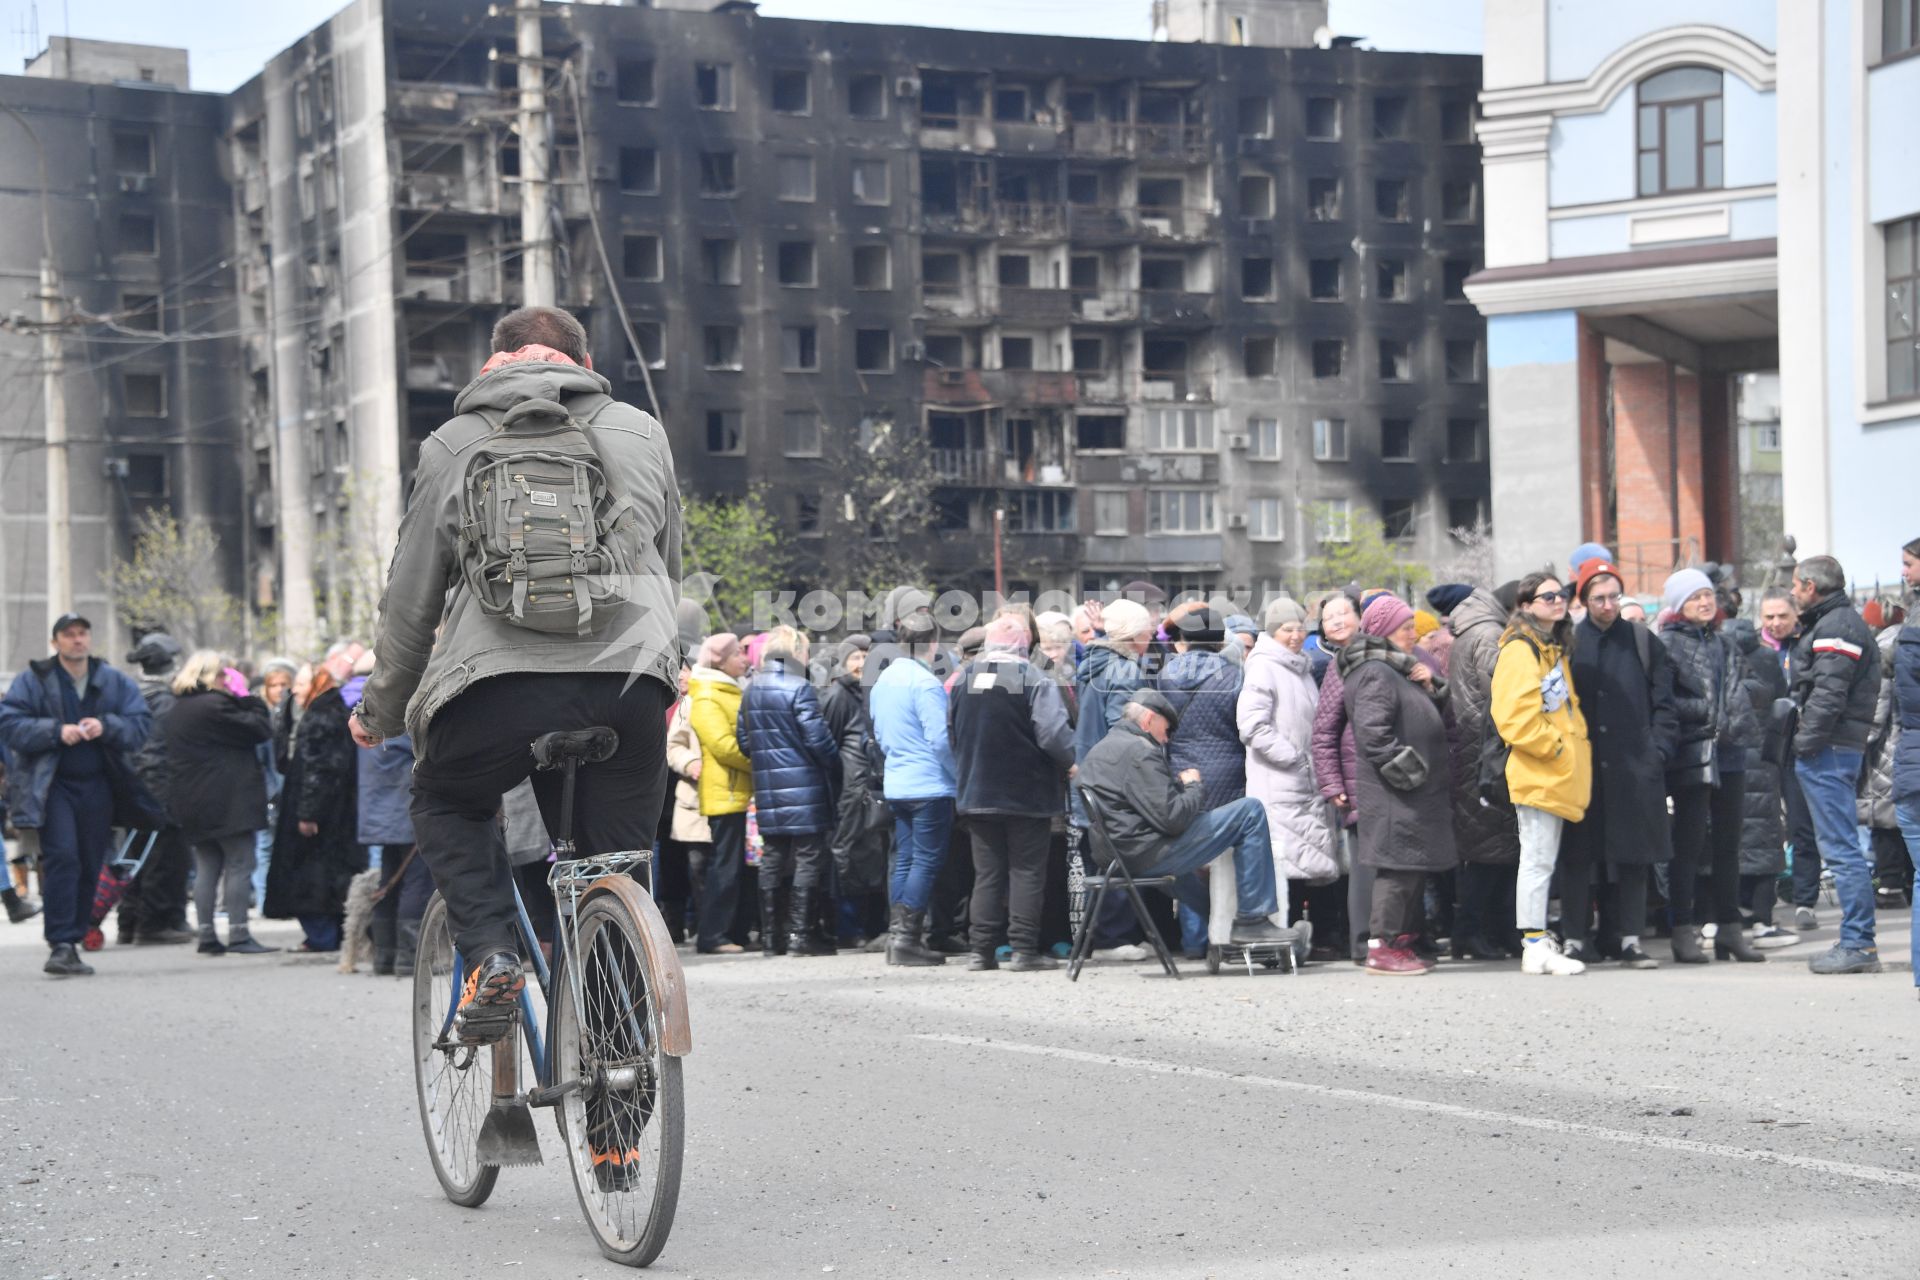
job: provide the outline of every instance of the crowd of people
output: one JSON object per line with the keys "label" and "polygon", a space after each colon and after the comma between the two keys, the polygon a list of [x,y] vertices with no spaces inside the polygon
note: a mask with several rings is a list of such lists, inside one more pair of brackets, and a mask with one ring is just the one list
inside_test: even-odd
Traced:
{"label": "crowd of people", "polygon": [[[1920,627],[1881,600],[1857,612],[1832,559],[1810,558],[1746,620],[1738,595],[1695,567],[1674,572],[1649,610],[1602,547],[1582,546],[1568,566],[1497,586],[1439,585],[1416,605],[1380,588],[1271,600],[1259,622],[1198,600],[1173,606],[1146,582],[1065,615],[1006,604],[985,626],[943,636],[922,593],[897,592],[889,628],[848,636],[820,652],[794,627],[696,637],[666,721],[670,798],[658,821],[654,891],[675,937],[707,955],[819,956],[864,946],[900,966],[1055,969],[1073,941],[1094,821],[1134,874],[1174,877],[1173,901],[1155,906],[1156,925],[1190,956],[1213,946],[1293,946],[1304,960],[1350,960],[1384,976],[1422,976],[1439,960],[1518,961],[1525,975],[1573,975],[1602,960],[1635,970],[1721,959],[1753,963],[1817,930],[1822,883],[1840,904],[1839,936],[1809,963],[1821,974],[1876,970],[1875,907],[1909,898],[1920,833]],[[403,735],[356,753],[347,723],[375,661],[359,644],[338,643],[310,665],[269,658],[256,671],[152,632],[129,654],[133,677],[92,655],[90,624],[71,614],[55,626],[52,656],[18,676],[0,708],[15,856],[5,903],[16,924],[43,911],[50,974],[91,973],[80,952],[102,945],[99,884],[115,847],[147,853],[117,907],[120,945],[196,944],[203,955],[267,954],[248,926],[253,914],[299,920],[304,951],[338,951],[357,876],[366,890],[374,972],[407,974],[433,876],[413,851],[411,745]],[[543,884],[552,849],[529,785],[502,798],[504,842],[539,932],[551,937]],[[1087,927],[1094,959],[1137,962],[1152,954],[1128,901],[1114,894]],[[1908,594],[1920,593],[1920,539],[1901,552]],[[26,866],[38,867],[42,903],[30,896]]]}

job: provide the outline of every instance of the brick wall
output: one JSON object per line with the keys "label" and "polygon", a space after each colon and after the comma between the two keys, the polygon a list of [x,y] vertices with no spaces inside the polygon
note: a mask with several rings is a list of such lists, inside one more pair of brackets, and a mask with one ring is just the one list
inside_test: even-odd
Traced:
{"label": "brick wall", "polygon": [[[1628,589],[1641,594],[1657,592],[1675,561],[1676,508],[1679,557],[1697,557],[1705,544],[1700,385],[1697,377],[1663,364],[1647,362],[1612,367],[1615,462],[1616,553],[1629,577]],[[1669,376],[1676,378],[1672,416],[1677,439],[1669,440]]]}

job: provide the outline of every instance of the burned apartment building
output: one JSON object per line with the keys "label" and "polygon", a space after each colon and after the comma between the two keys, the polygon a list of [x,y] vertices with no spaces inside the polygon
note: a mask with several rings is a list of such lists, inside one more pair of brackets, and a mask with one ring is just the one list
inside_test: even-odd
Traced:
{"label": "burned apartment building", "polygon": [[[1313,0],[1238,0],[1193,27],[1188,0],[1167,0],[1165,20],[1195,42],[1074,39],[766,19],[744,2],[543,6],[545,156],[522,156],[515,13],[485,0],[358,0],[283,52],[224,102],[226,209],[196,213],[205,235],[230,234],[236,341],[225,362],[233,439],[225,485],[253,602],[273,609],[294,646],[368,625],[419,445],[485,361],[492,322],[525,299],[530,244],[552,242],[556,301],[580,314],[616,395],[661,409],[688,494],[768,493],[795,550],[795,586],[834,580],[821,529],[838,443],[885,424],[917,435],[935,473],[933,525],[920,535],[931,577],[962,590],[991,586],[996,511],[1009,589],[1083,591],[1150,577],[1172,590],[1298,587],[1300,566],[1367,513],[1423,560],[1446,557],[1451,530],[1485,518],[1483,326],[1460,284],[1480,264],[1479,151],[1471,140],[1478,59],[1295,46],[1326,6]],[[523,173],[551,178],[536,236],[522,222]]]}
{"label": "burned apartment building", "polygon": [[[118,662],[129,638],[105,580],[109,564],[128,555],[142,514],[161,509],[210,524],[222,546],[211,577],[238,596],[249,531],[242,500],[240,404],[230,372],[238,364],[228,187],[221,162],[224,102],[220,95],[189,92],[186,52],[58,37],[18,75],[0,79],[0,312],[9,321],[0,337],[6,392],[0,399],[0,673],[47,655],[49,619],[71,608],[93,619],[97,652]],[[47,360],[40,332],[42,262],[52,266],[65,443],[48,430]],[[67,565],[49,564],[53,468],[65,461],[68,508]],[[48,590],[55,571],[72,585]]]}

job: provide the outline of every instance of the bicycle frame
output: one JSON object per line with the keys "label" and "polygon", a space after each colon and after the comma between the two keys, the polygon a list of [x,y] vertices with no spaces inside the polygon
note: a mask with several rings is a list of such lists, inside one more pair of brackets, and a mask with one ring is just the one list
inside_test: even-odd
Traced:
{"label": "bicycle frame", "polygon": [[[521,1024],[528,1039],[538,1085],[545,1087],[552,1085],[553,1065],[548,1055],[544,1029],[535,1015],[534,988],[538,987],[541,998],[546,998],[551,972],[516,883],[514,891],[517,925],[523,952],[532,958],[534,981],[522,990],[520,997]],[[457,982],[452,985],[448,1008],[440,1028],[440,1039],[448,1039],[459,1006],[460,988]],[[453,969],[456,974],[465,972],[465,961],[456,947],[453,952]]]}

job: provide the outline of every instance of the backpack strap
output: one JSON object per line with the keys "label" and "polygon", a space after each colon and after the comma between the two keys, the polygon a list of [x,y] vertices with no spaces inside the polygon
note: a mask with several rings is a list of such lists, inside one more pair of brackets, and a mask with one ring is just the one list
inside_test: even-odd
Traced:
{"label": "backpack strap", "polygon": [[[581,425],[582,435],[594,453],[606,482],[610,501],[607,510],[601,520],[598,532],[602,536],[614,531],[631,513],[637,520],[639,508],[626,493],[617,472],[607,459],[592,428],[599,415],[618,402],[613,397],[600,393],[590,393],[574,399],[568,407]],[[582,402],[592,403],[592,409],[583,416],[578,408]],[[645,429],[642,436],[650,436],[650,429]]]}

